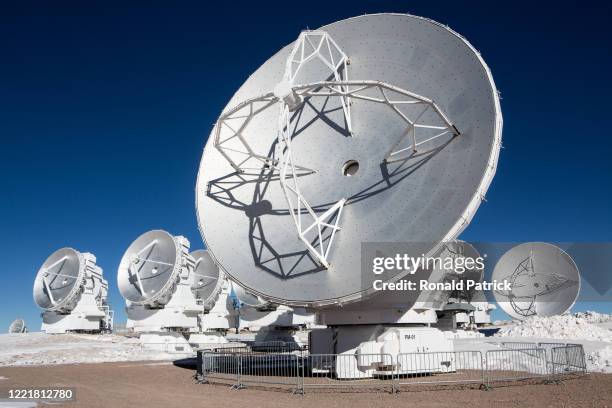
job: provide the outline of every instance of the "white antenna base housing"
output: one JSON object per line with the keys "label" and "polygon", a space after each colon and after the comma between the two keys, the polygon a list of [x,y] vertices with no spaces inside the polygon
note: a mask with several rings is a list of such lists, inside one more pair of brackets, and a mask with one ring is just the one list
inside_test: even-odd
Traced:
{"label": "white antenna base housing", "polygon": [[99,332],[101,323],[105,315],[96,310],[82,311],[74,311],[69,314],[59,314],[55,312],[43,312],[41,315],[43,321],[41,326],[41,330],[48,334],[61,334],[69,332]]}
{"label": "white antenna base housing", "polygon": [[401,361],[388,358],[403,353],[453,352],[453,342],[444,332],[438,329],[429,327],[387,327],[380,325],[350,325],[323,329],[316,329],[311,331],[309,341],[311,354],[339,354],[339,361],[335,366],[335,374],[338,379],[364,378],[373,377],[377,375],[386,375],[390,372],[397,372],[401,374],[408,374],[454,372],[455,368],[453,364],[445,364],[442,360],[437,365],[423,358],[422,366],[411,365],[410,371],[402,372]]}
{"label": "white antenna base housing", "polygon": [[251,306],[242,306],[239,311],[239,325],[240,329],[246,329],[252,332],[258,331],[266,327],[273,327],[279,329],[281,328],[310,327],[315,324],[315,318],[314,314],[308,314],[302,308],[293,309],[286,306],[280,305],[274,310],[260,310]]}
{"label": "white antenna base housing", "polygon": [[215,301],[214,306],[205,313],[198,315],[200,333],[208,333],[218,331],[224,332],[231,328],[236,327],[236,313],[234,309],[232,300],[230,297],[229,289],[227,283],[224,283],[224,287],[218,295]]}
{"label": "white antenna base housing", "polygon": [[137,333],[154,332],[170,332],[174,331],[193,332],[198,332],[198,316],[202,311],[202,307],[197,304],[190,288],[190,282],[180,282],[168,303],[162,308],[153,309],[143,305],[131,304],[127,302],[126,311],[128,318],[126,326],[129,330]]}

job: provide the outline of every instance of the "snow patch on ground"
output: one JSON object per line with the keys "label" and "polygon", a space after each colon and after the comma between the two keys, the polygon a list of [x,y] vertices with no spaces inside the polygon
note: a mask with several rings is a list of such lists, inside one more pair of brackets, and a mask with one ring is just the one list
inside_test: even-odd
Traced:
{"label": "snow patch on ground", "polygon": [[595,321],[589,318],[585,317],[566,314],[565,315],[546,317],[532,316],[510,327],[502,327],[495,335],[495,337],[531,337],[557,339],[574,340],[578,341],[582,340],[612,342],[612,331],[595,325]]}
{"label": "snow patch on ground", "polygon": [[612,373],[612,345],[599,350],[591,352],[586,354],[587,363],[587,367],[590,372],[597,372]]}
{"label": "snow patch on ground", "polygon": [[115,335],[58,334],[54,335],[39,332],[20,334],[0,334],[0,366],[46,365],[59,364],[93,363],[127,361],[174,360],[191,356],[191,353],[185,354],[169,353],[144,349],[141,345],[139,339]]}
{"label": "snow patch on ground", "polygon": [[593,311],[587,311],[585,312],[580,312],[574,313],[574,317],[586,320],[588,322],[593,324],[600,323],[612,322],[612,314],[604,314]]}
{"label": "snow patch on ground", "polygon": [[530,342],[553,342],[582,344],[584,348],[588,371],[612,373],[612,315],[588,311],[572,314],[567,314],[559,316],[543,317],[534,316],[521,321],[517,321],[511,326],[502,327],[495,335],[491,342],[507,341]]}

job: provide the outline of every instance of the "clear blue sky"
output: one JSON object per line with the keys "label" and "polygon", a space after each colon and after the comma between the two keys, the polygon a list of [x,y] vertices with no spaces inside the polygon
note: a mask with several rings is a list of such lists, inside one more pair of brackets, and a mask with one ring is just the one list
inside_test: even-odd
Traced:
{"label": "clear blue sky", "polygon": [[[124,303],[116,287],[116,270],[123,251],[138,234],[157,227],[188,237],[194,250],[203,246],[197,227],[194,206],[194,186],[202,148],[219,112],[248,75],[277,50],[294,39],[300,31],[359,14],[378,12],[408,12],[436,19],[466,36],[485,58],[503,95],[504,144],[497,173],[485,203],[462,238],[477,241],[612,241],[612,140],[610,133],[611,7],[583,1],[570,3],[429,1],[308,1],[308,7],[293,7],[300,3],[230,2],[144,2],[126,7],[127,2],[4,2],[0,15],[0,253],[2,261],[0,293],[0,332],[16,317],[21,315],[32,329],[39,329],[40,319],[31,294],[33,279],[40,265],[51,252],[66,245],[95,253],[111,285],[110,301],[122,322]],[[590,306],[610,311],[610,303]]]}

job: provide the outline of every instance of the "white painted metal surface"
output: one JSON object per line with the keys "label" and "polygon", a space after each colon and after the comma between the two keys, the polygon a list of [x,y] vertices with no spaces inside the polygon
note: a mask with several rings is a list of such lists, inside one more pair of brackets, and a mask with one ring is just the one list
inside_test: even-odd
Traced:
{"label": "white painted metal surface", "polygon": [[43,311],[42,316],[43,321],[41,329],[47,333],[59,333],[84,331],[89,332],[111,331],[113,314],[107,302],[108,283],[103,277],[103,271],[96,263],[96,257],[90,253],[82,253],[70,248],[63,248],[50,255],[39,270],[35,279],[33,290],[33,296],[36,303]]}
{"label": "white painted metal surface", "polygon": [[237,315],[230,295],[231,287],[230,283],[214,262],[206,250],[197,250],[191,253],[195,261],[194,277],[192,288],[198,303],[202,305],[204,311],[198,316],[199,332],[190,336],[190,343],[197,344],[226,343],[225,335],[228,329],[237,327]]}
{"label": "white painted metal surface", "polygon": [[[364,242],[412,242],[431,243],[426,255],[436,254],[440,242],[453,241],[470,222],[494,175],[501,142],[502,120],[498,94],[490,72],[479,53],[460,35],[435,21],[409,15],[381,14],[355,17],[304,33],[263,64],[241,87],[227,105],[213,129],[203,154],[196,191],[197,211],[201,232],[214,261],[238,284],[264,300],[295,306],[320,307],[361,300],[374,293],[360,281],[360,245]],[[399,280],[404,275],[400,272],[389,280]]]}
{"label": "white painted metal surface", "polygon": [[10,324],[9,328],[8,333],[16,334],[21,333],[27,333],[27,327],[24,320],[22,319],[16,319]]}
{"label": "white painted metal surface", "polygon": [[240,304],[238,311],[240,329],[255,332],[267,327],[279,330],[295,328],[299,327],[304,328],[310,328],[315,326],[315,317],[314,313],[309,313],[303,308],[293,308],[283,305],[274,304],[267,302],[260,298],[249,293],[238,285],[232,283],[232,289]]}
{"label": "white painted metal surface", "polygon": [[494,291],[495,298],[502,309],[513,318],[520,319],[535,315],[542,316],[551,316],[566,313],[574,304],[580,291],[580,277],[578,269],[574,261],[566,252],[552,244],[535,242],[531,242],[515,246],[505,253],[498,261],[492,275],[493,280],[506,281],[512,286],[510,291]]}
{"label": "white painted metal surface", "polygon": [[198,332],[198,315],[203,314],[203,306],[199,304],[192,289],[195,276],[193,272],[195,261],[189,254],[190,243],[185,237],[172,235],[163,230],[152,230],[141,235],[127,249],[120,263],[117,277],[119,290],[126,301],[126,309],[128,317],[127,328],[136,332],[164,332],[175,331]]}

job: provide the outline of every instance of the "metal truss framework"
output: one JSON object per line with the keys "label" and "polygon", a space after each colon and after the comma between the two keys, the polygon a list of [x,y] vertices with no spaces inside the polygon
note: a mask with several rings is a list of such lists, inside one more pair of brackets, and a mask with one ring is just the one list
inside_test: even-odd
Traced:
{"label": "metal truss framework", "polygon": [[[68,256],[64,256],[52,264],[47,267],[43,270],[42,278],[43,286],[52,305],[52,306],[56,306],[58,301],[63,299],[54,299],[52,292],[51,286],[47,280],[47,277],[52,276],[51,283],[54,283],[58,277],[63,277],[64,279],[62,283],[63,285],[67,284],[67,279],[77,279],[81,276],[73,276],[67,275],[60,273],[64,266]],[[55,273],[50,271],[56,267],[56,266],[60,266]]]}
{"label": "metal truss framework", "polygon": [[[390,147],[383,159],[386,163],[406,160],[423,145],[430,144],[442,137],[449,139],[460,134],[457,128],[431,99],[381,81],[369,80],[350,81],[345,79],[347,75],[348,58],[328,34],[322,31],[310,31],[301,33],[287,61],[284,80],[289,86],[289,93],[284,96],[275,91],[243,102],[221,115],[216,124],[213,144],[237,172],[243,173],[249,170],[261,171],[263,167],[280,173],[279,181],[300,239],[311,253],[326,268],[330,268],[329,255],[335,233],[340,230],[340,216],[347,199],[343,197],[318,216],[299,189],[298,177],[317,171],[298,165],[290,141],[294,135],[291,124],[296,101],[303,109],[305,100],[316,98],[339,98],[347,128],[352,137],[350,104],[356,100],[388,106],[405,125],[405,129],[398,141]],[[254,152],[244,133],[252,119],[278,102],[280,103],[278,123],[277,147],[280,159],[272,157],[267,153]],[[293,84],[303,66],[317,57],[330,69],[333,80],[300,85]],[[302,216],[309,218],[306,222]]]}
{"label": "metal truss framework", "polygon": [[[348,66],[351,62],[347,56],[327,32],[320,30],[313,31],[303,31],[299,36],[295,43],[293,50],[287,59],[284,77],[284,81],[291,86],[295,84],[297,76],[307,64],[317,59],[323,63],[330,71],[334,81],[337,82],[348,81]],[[348,131],[352,136],[352,131],[350,107],[350,97],[346,96],[341,96],[341,103]],[[323,80],[327,82],[328,78],[321,78]]]}

